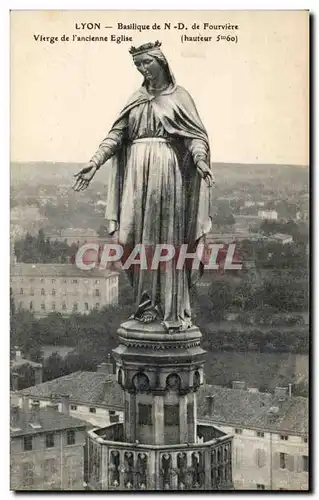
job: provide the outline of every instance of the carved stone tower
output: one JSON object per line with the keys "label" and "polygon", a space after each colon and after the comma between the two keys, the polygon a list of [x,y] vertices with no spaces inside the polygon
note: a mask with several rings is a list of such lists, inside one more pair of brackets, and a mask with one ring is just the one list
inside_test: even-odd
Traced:
{"label": "carved stone tower", "polygon": [[170,334],[158,324],[142,327],[137,322],[133,321],[123,324],[119,331],[119,340],[120,344],[114,351],[117,368],[117,379],[124,391],[125,404],[124,419],[124,434],[126,442],[161,445],[168,444],[196,443],[196,392],[203,381],[203,367],[205,351],[200,347],[201,335],[197,327],[193,327],[181,333]]}
{"label": "carved stone tower", "polygon": [[231,437],[210,425],[197,423],[197,410],[196,401],[197,391],[203,383],[203,368],[205,351],[200,347],[201,334],[196,325],[182,332],[169,333],[159,324],[142,325],[134,320],[122,324],[118,331],[119,337],[119,345],[113,352],[116,363],[116,378],[123,390],[124,400],[124,411],[123,424],[113,424],[105,428],[89,431],[88,450],[88,483],[90,488],[96,490],[201,490],[232,489],[231,448]]}

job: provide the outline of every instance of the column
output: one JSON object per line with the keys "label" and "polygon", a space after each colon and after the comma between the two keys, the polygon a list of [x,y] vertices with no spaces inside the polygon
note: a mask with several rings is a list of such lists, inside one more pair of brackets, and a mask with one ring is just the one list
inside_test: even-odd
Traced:
{"label": "column", "polygon": [[203,457],[204,461],[205,475],[204,484],[205,490],[211,490],[212,488],[211,475],[211,447],[204,449],[204,453]]}
{"label": "column", "polygon": [[130,393],[126,392],[125,395],[125,412],[124,416],[125,434],[125,441],[133,443],[136,439],[136,396],[134,393]]}
{"label": "column", "polygon": [[187,407],[188,399],[187,395],[182,395],[184,396],[180,396],[179,416],[180,424],[180,443],[187,443],[188,441],[188,409]]}
{"label": "column", "polygon": [[172,466],[171,473],[172,471],[171,478],[171,489],[176,490],[178,489],[178,485],[177,466],[177,452],[172,452],[171,455],[171,468]]}
{"label": "column", "polygon": [[153,415],[154,437],[154,444],[164,444],[164,400],[162,396],[154,395],[153,398]]}
{"label": "column", "polygon": [[109,484],[108,478],[109,480],[108,473],[108,466],[109,462],[108,457],[108,447],[106,446],[102,446],[101,461],[102,465],[101,472],[101,486],[102,490],[108,490],[108,482]]}
{"label": "column", "polygon": [[118,453],[120,453],[119,469],[120,475],[120,483],[119,488],[120,490],[124,490],[125,489],[124,482],[125,475],[124,471],[125,467],[124,455],[125,451],[122,450]]}

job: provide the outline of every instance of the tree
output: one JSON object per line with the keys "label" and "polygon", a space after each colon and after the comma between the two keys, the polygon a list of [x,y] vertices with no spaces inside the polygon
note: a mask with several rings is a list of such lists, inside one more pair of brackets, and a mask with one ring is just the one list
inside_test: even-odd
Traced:
{"label": "tree", "polygon": [[231,305],[232,301],[232,290],[230,284],[225,280],[217,279],[213,281],[209,287],[208,294],[211,301],[214,317],[217,319],[222,319],[227,308]]}
{"label": "tree", "polygon": [[44,381],[51,380],[63,376],[65,373],[65,362],[57,352],[55,352],[45,361],[44,366],[43,373],[43,377]]}

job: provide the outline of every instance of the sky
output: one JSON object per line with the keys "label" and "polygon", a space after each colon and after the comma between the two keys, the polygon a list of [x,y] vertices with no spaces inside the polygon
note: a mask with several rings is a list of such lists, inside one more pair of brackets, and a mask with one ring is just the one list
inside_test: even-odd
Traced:
{"label": "sky", "polygon": [[[303,11],[89,11],[13,11],[11,15],[11,161],[87,162],[92,156],[131,94],[140,86],[141,78],[134,67],[128,48],[159,39],[178,84],[190,91],[209,136],[213,162],[246,163],[266,163],[296,165],[308,165],[309,118],[308,43],[308,13]],[[60,40],[63,34],[70,36],[100,36],[121,35],[132,36],[133,42],[64,42]],[[135,23],[153,26],[155,22],[163,27],[164,23],[183,23],[189,30],[120,30],[116,23]],[[232,32],[237,35],[237,43],[216,38],[224,32],[202,28],[204,22],[215,25],[229,23],[240,27]],[[189,36],[212,36],[211,42],[181,42],[181,34]],[[101,23],[101,30],[76,30],[76,24],[89,23]],[[34,35],[59,37],[58,42],[36,41]],[[194,23],[200,25],[199,29],[191,29]]]}

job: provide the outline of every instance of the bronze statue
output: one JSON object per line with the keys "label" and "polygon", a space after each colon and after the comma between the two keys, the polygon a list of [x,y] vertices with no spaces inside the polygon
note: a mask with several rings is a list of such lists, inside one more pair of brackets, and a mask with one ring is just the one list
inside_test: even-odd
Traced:
{"label": "bronze statue", "polygon": [[[185,89],[177,85],[168,63],[161,50],[159,41],[129,49],[136,67],[143,77],[142,87],[133,94],[115,122],[112,128],[87,166],[78,173],[73,187],[77,192],[86,189],[97,171],[108,159],[113,159],[105,168],[110,168],[106,214],[111,234],[118,230],[118,242],[126,248],[134,248],[138,243],[152,249],[159,244],[168,244],[177,249],[186,243],[193,252],[200,240],[211,228],[210,197],[214,178],[210,166],[210,154],[207,134],[191,97]],[[142,322],[160,321],[169,329],[183,330],[191,325],[190,291],[193,271],[186,266],[180,270],[172,262],[155,270],[146,270],[133,265],[128,271],[136,302],[135,318]]]}

